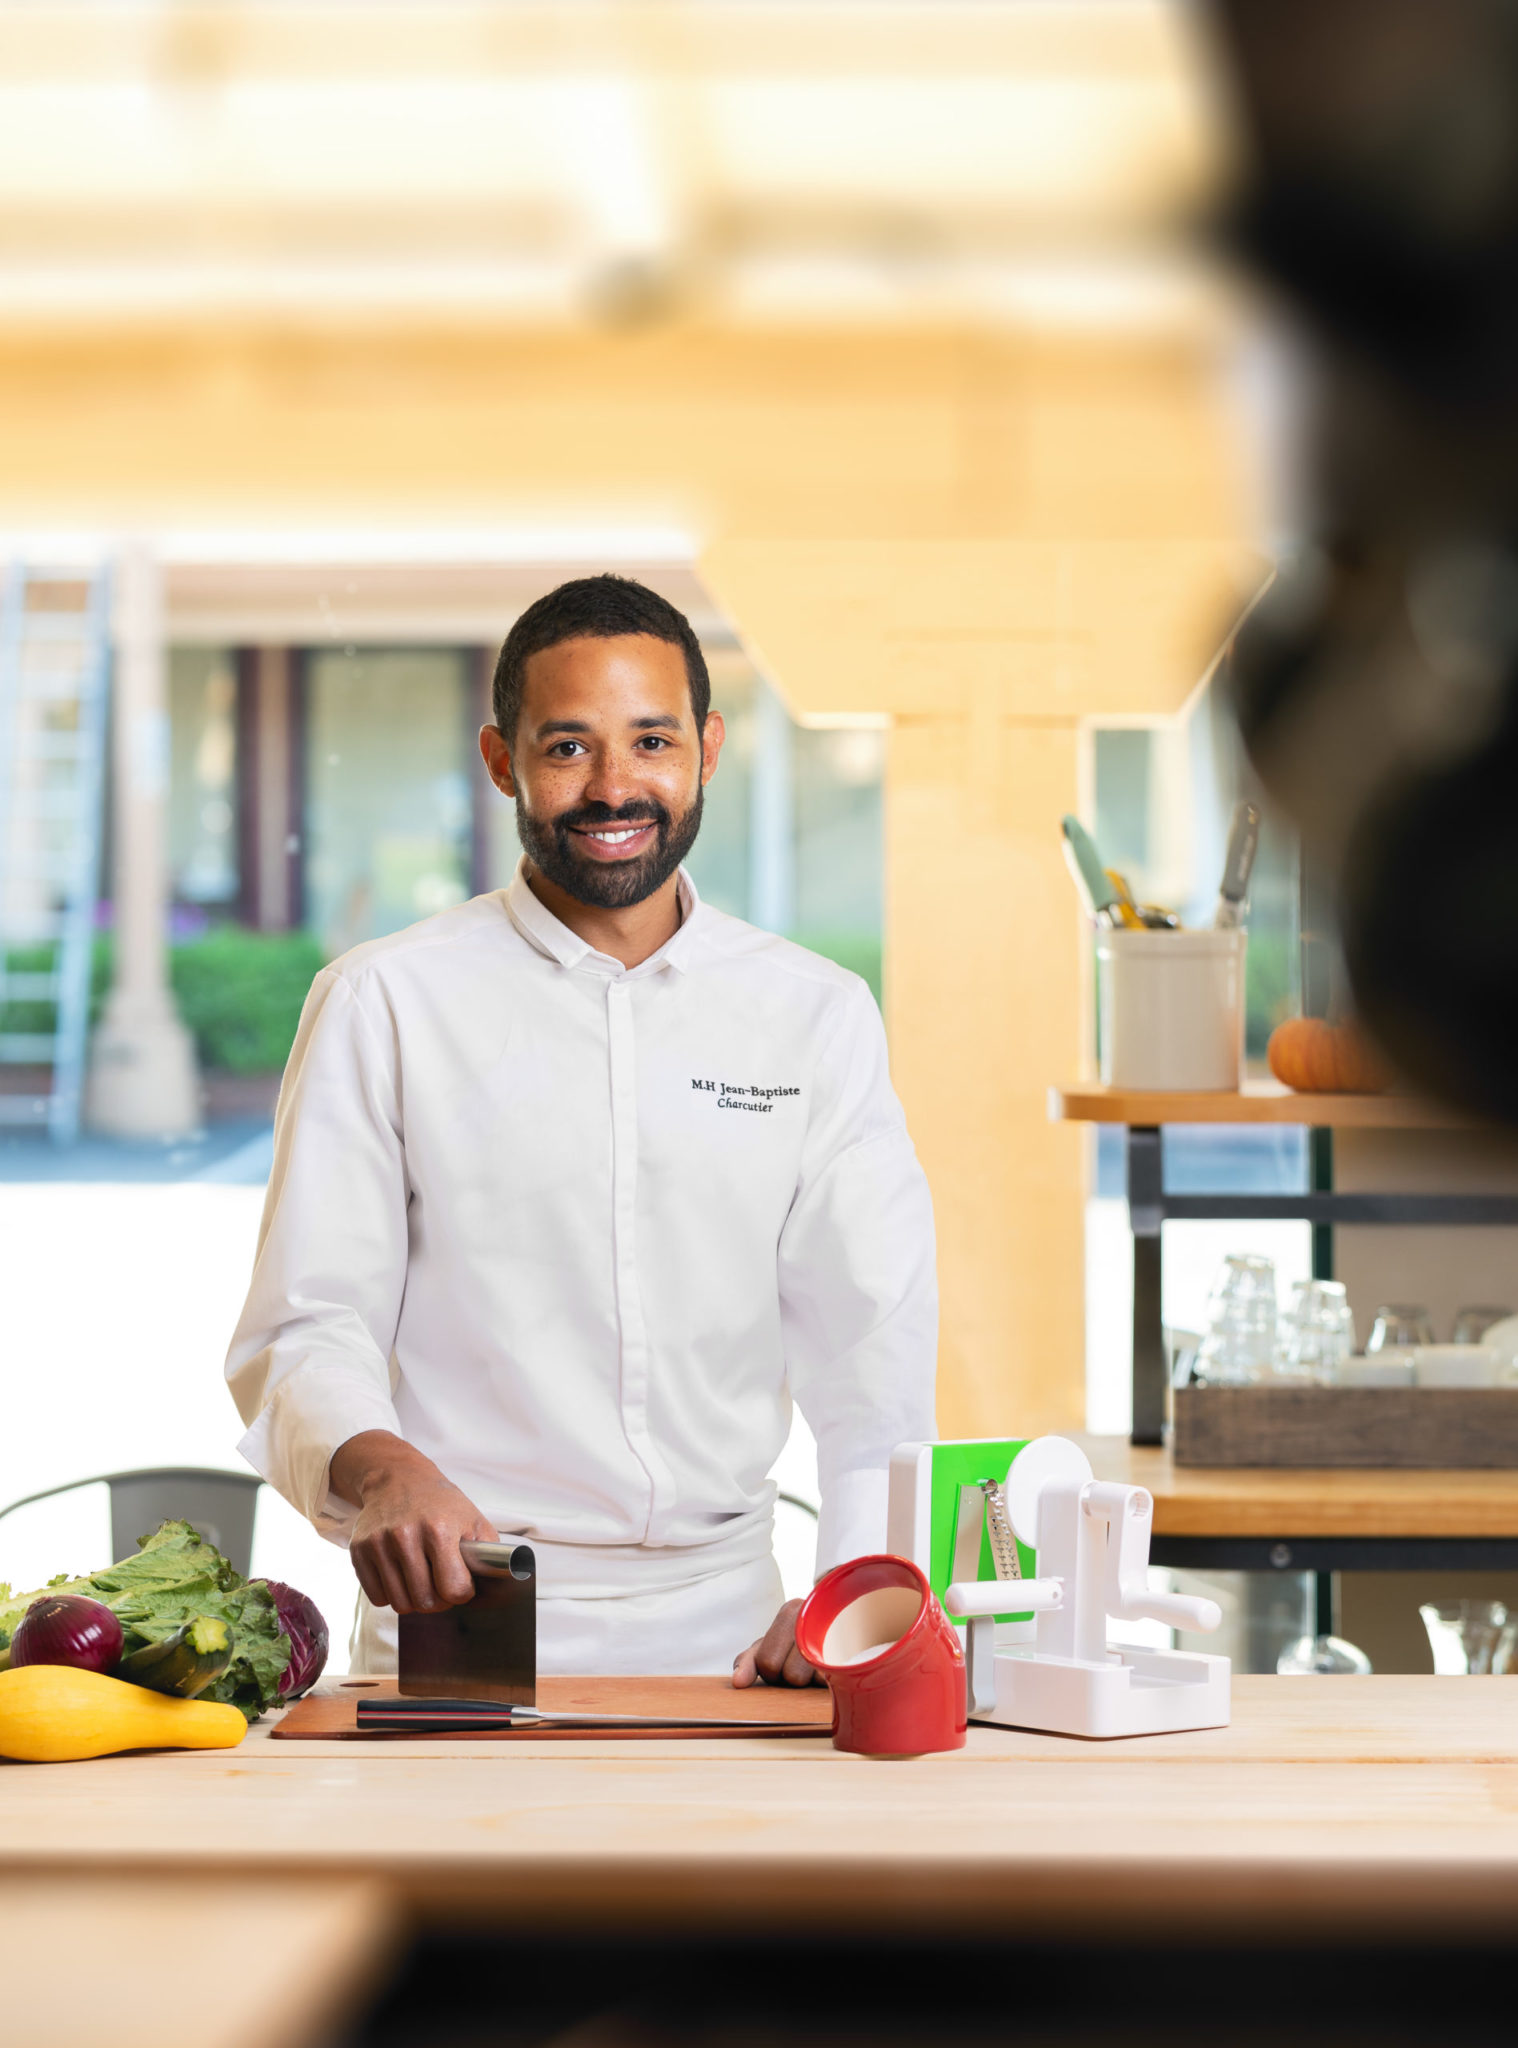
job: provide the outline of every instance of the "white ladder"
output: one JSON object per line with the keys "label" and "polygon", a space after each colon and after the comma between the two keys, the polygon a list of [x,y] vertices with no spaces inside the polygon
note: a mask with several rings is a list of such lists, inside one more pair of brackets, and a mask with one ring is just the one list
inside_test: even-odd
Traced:
{"label": "white ladder", "polygon": [[55,1142],[72,1142],[78,1131],[89,1009],[91,950],[100,859],[110,655],[108,574],[103,568],[49,567],[16,561],[7,566],[0,592],[0,1066],[50,1068],[45,1088],[0,1093],[0,1125],[46,1128]]}

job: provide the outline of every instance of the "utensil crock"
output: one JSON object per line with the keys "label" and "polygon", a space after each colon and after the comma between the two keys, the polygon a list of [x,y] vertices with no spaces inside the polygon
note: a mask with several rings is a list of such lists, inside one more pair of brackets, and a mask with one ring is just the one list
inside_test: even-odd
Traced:
{"label": "utensil crock", "polygon": [[885,1554],[856,1558],[837,1567],[818,1582],[797,1616],[796,1639],[801,1655],[828,1679],[834,1703],[834,1745],[840,1749],[867,1755],[917,1754],[963,1747],[966,1737],[965,1661],[959,1639],[921,1569],[909,1560]]}

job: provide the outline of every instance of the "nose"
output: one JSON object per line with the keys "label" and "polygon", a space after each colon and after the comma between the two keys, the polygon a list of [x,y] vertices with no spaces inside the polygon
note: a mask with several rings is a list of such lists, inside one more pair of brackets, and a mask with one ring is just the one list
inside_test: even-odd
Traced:
{"label": "nose", "polygon": [[596,750],[592,758],[583,791],[583,801],[601,803],[614,810],[641,795],[634,762],[619,749],[609,747]]}

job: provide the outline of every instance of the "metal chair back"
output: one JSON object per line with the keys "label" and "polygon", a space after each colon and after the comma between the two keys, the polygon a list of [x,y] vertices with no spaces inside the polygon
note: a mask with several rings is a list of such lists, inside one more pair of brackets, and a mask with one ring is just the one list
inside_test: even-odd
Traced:
{"label": "metal chair back", "polygon": [[250,1573],[256,1500],[262,1481],[254,1475],[208,1468],[168,1467],[86,1477],[21,1498],[0,1509],[0,1520],[23,1507],[91,1484],[104,1483],[110,1488],[112,1560],[131,1555],[141,1538],[169,1518],[186,1520],[246,1578]]}

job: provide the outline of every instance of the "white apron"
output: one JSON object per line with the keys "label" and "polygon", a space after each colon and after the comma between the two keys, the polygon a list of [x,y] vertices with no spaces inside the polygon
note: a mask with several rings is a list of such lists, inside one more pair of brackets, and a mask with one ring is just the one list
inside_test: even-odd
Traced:
{"label": "white apron", "polygon": [[[767,1556],[668,1588],[590,1596],[540,1596],[537,1601],[537,1670],[540,1675],[728,1674],[738,1654],[766,1632],[785,1597],[774,1557]],[[390,1675],[397,1670],[397,1618],[392,1608],[375,1608],[361,1592],[353,1639],[351,1668],[354,1675]]]}

